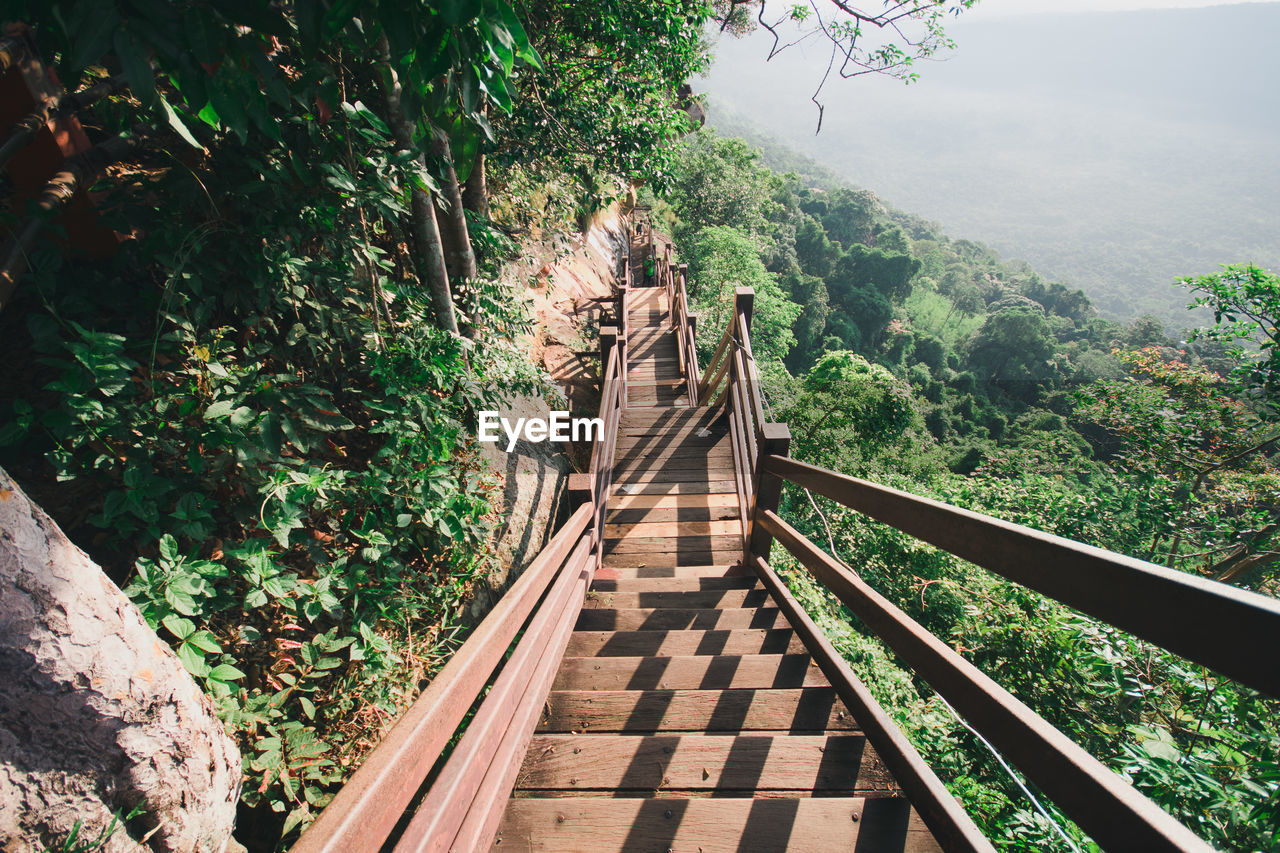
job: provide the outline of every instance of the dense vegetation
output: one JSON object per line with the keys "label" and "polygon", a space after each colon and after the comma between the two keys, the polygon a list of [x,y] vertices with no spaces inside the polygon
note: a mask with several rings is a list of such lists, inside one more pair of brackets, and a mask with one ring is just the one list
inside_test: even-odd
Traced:
{"label": "dense vegetation", "polygon": [[246,776],[237,835],[254,849],[273,849],[295,837],[457,644],[469,595],[497,563],[490,541],[502,508],[497,472],[484,465],[474,440],[477,410],[499,408],[508,394],[551,395],[553,385],[529,363],[524,275],[542,265],[525,263],[515,241],[569,230],[624,192],[631,179],[662,181],[674,136],[689,128],[675,91],[704,61],[700,28],[710,10],[681,0],[653,9],[607,3],[371,3],[5,3],[0,17],[33,25],[43,55],[71,90],[119,73],[120,93],[79,116],[95,143],[122,133],[134,143],[102,184],[101,222],[129,237],[109,261],[67,255],[53,239],[30,246],[28,275],[0,319],[15,356],[0,395],[0,461],[116,579],[208,692],[243,751]]}
{"label": "dense vegetation", "polygon": [[[1149,317],[1124,325],[1101,319],[1084,293],[1002,261],[980,244],[949,239],[930,223],[886,208],[871,194],[828,181],[770,172],[742,141],[703,132],[684,145],[675,190],[663,211],[672,227],[702,322],[700,344],[712,348],[726,321],[734,283],[756,288],[753,339],[773,417],[791,425],[794,455],[807,461],[1184,570],[1274,594],[1278,578],[1277,362],[1275,328],[1280,312],[1280,278],[1247,264],[1182,282],[1219,322],[1181,349],[1165,338],[1161,323]],[[1280,704],[827,501],[793,490],[784,497],[784,513],[818,542],[827,542],[876,588],[1216,846],[1263,851],[1280,843]],[[1051,807],[1041,813],[939,699],[895,665],[890,655],[793,564],[790,579],[877,694],[992,837],[1015,849],[1067,849],[1083,837]],[[796,160],[812,176],[823,170]]]}
{"label": "dense vegetation", "polygon": [[[2,378],[0,462],[109,570],[212,697],[246,756],[240,840],[262,850],[290,843],[458,641],[462,603],[489,568],[498,497],[473,443],[475,413],[508,395],[553,393],[520,348],[530,320],[521,295],[519,240],[580,223],[637,181],[656,193],[689,269],[707,346],[724,324],[733,283],[756,288],[755,338],[775,419],[791,423],[797,455],[820,464],[1256,589],[1274,590],[1276,525],[1277,279],[1248,266],[1188,282],[1222,322],[1180,351],[1152,319],[1122,326],[1099,319],[1085,295],[881,205],[872,194],[769,172],[742,143],[705,134],[674,146],[688,126],[678,87],[707,64],[703,24],[740,27],[748,3],[469,0],[448,3],[10,2],[0,17],[33,25],[43,53],[70,89],[120,76],[119,92],[81,117],[95,143],[124,135],[130,151],[100,186],[102,221],[127,238],[111,260],[79,258],[52,240],[23,247],[30,271],[0,319],[18,368]],[[1218,845],[1267,849],[1280,819],[1280,743],[1276,704],[865,520],[802,494],[787,494],[786,514],[835,550],[905,609]],[[1056,832],[945,709],[791,565],[792,582],[882,700],[993,836],[1021,849],[1058,846]],[[853,62],[910,75],[910,54],[863,46],[851,26],[831,43]],[[937,20],[949,4],[917,3],[929,50],[943,44]]]}

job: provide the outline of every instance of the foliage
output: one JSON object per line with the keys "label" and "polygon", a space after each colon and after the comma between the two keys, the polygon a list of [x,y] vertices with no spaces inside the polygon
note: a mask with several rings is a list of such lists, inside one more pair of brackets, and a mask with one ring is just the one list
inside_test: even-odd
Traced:
{"label": "foliage", "polygon": [[759,258],[760,247],[743,231],[727,226],[717,225],[699,229],[680,243],[681,255],[689,264],[688,279],[693,310],[701,316],[702,328],[717,331],[699,338],[704,361],[719,340],[715,335],[728,326],[733,309],[736,287],[749,287],[755,290],[752,336],[753,350],[759,361],[781,361],[796,340],[791,328],[800,313],[799,307],[786,298],[777,281],[777,276],[768,271]]}
{"label": "foliage", "polygon": [[364,751],[448,655],[470,586],[491,566],[494,481],[481,467],[470,438],[477,409],[497,407],[505,394],[545,394],[546,384],[514,342],[529,328],[527,307],[511,286],[481,280],[459,296],[459,308],[484,323],[489,334],[474,344],[435,330],[428,299],[409,269],[397,226],[416,167],[397,151],[384,123],[357,101],[337,103],[339,121],[284,120],[280,139],[224,137],[195,168],[140,169],[109,211],[118,230],[136,235],[109,265],[67,262],[56,247],[41,248],[23,309],[44,384],[10,405],[15,416],[2,434],[6,467],[21,459],[44,460],[48,477],[80,490],[94,550],[211,697],[245,754],[248,830],[275,842],[310,820]]}
{"label": "foliage", "polygon": [[[776,417],[792,428],[792,454],[803,460],[1085,542],[1274,592],[1277,489],[1275,426],[1257,402],[1261,348],[1251,352],[1240,334],[1259,335],[1269,321],[1245,329],[1225,321],[1183,353],[1171,348],[1160,322],[1144,317],[1125,327],[1099,318],[1082,292],[1000,259],[980,243],[946,238],[932,224],[886,208],[872,195],[838,185],[827,176],[767,175],[756,152],[720,140],[691,140],[684,152],[699,189],[671,196],[680,248],[692,272],[717,265],[758,282],[770,274],[797,308],[787,369],[766,374],[763,389]],[[1272,849],[1280,793],[1278,703],[826,500],[788,486],[780,512],[803,532],[826,546],[893,602],[1218,848]],[[1003,849],[1066,849],[1057,829],[1031,805],[994,758],[919,681],[899,669],[879,641],[788,557],[776,559],[795,592],[988,835]],[[1092,843],[1049,803],[1052,818],[1084,850]],[[729,231],[734,218],[751,222],[750,230]],[[702,347],[718,339],[703,322]],[[700,216],[727,220],[709,227]]]}
{"label": "foliage", "polygon": [[1245,403],[1231,394],[1231,386],[1216,374],[1177,359],[1168,359],[1159,348],[1116,352],[1131,374],[1126,380],[1101,381],[1080,392],[1080,415],[1102,426],[1118,438],[1117,464],[1134,478],[1150,486],[1154,499],[1148,513],[1158,519],[1148,553],[1161,553],[1168,565],[1193,567],[1219,579],[1235,579],[1271,561],[1267,558],[1278,530],[1277,499],[1280,494],[1280,473],[1267,452],[1280,436],[1275,426],[1262,421]]}
{"label": "foliage", "polygon": [[[497,125],[503,144],[493,147],[494,157],[504,164],[551,161],[586,187],[596,185],[596,175],[617,175],[646,182],[662,189],[670,186],[674,140],[689,130],[691,122],[680,87],[710,64],[700,33],[711,9],[699,0],[665,0],[659,3],[631,4],[595,1],[542,0],[523,5],[543,67],[522,75],[515,86],[520,95],[510,119],[501,119]],[[593,206],[608,201],[618,188],[593,200]]]}
{"label": "foliage", "polygon": [[1192,340],[1199,337],[1226,344],[1231,355],[1238,363],[1233,374],[1257,404],[1271,409],[1273,413],[1280,410],[1280,276],[1250,264],[1226,265],[1222,273],[1178,279],[1182,285],[1199,294],[1189,307],[1207,307],[1213,311],[1215,327],[1193,333]]}

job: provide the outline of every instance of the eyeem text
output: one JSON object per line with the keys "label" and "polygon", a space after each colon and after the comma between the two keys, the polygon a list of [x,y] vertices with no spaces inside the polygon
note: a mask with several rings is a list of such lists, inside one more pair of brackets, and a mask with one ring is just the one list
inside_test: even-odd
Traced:
{"label": "eyeem text", "polygon": [[534,443],[545,441],[562,442],[587,440],[594,441],[603,437],[604,424],[601,418],[573,418],[568,411],[552,411],[549,418],[534,417],[509,419],[494,411],[480,411],[478,437],[480,441],[494,443],[500,441],[500,431],[507,436],[506,452],[510,453],[521,438]]}

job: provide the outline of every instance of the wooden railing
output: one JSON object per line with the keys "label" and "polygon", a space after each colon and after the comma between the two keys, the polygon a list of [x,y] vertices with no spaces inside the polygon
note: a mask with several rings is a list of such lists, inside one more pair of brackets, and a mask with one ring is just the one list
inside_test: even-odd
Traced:
{"label": "wooden railing", "polygon": [[706,368],[695,395],[698,403],[727,408],[738,483],[744,548],[750,549],[751,523],[757,502],[776,509],[780,495],[776,478],[766,481],[760,479],[759,460],[763,454],[785,455],[789,452],[790,434],[785,424],[765,421],[759,372],[752,352],[750,330],[753,315],[754,293],[753,288],[737,287],[731,318]]}
{"label": "wooden railing", "polygon": [[777,540],[894,652],[900,661],[939,693],[957,712],[1106,850],[1210,850],[1201,839],[869,586],[855,571],[826,553],[777,514],[784,481],[815,492],[1223,674],[1271,696],[1280,696],[1280,601],[789,459],[789,433],[784,425],[765,422],[750,338],[752,292],[744,287],[737,292],[734,314],[706,371],[698,399],[725,407],[730,423],[743,517],[743,557],[778,599],[790,622],[813,644],[817,661],[866,728],[868,736],[942,845],[949,850],[986,849],[980,835],[927,767],[900,746],[901,733],[884,716],[767,562],[773,540]]}
{"label": "wooden railing", "polygon": [[687,264],[676,265],[671,259],[671,245],[666,244],[662,261],[658,266],[659,285],[665,288],[668,299],[671,327],[675,333],[680,367],[686,381],[686,392],[690,405],[698,405],[698,390],[700,374],[696,347],[697,315],[690,312],[687,291]]}
{"label": "wooden railing", "polygon": [[[621,335],[612,325],[601,328],[603,435],[594,443],[590,469],[584,476],[587,482],[576,488],[583,502],[357,770],[292,849],[296,853],[370,853],[392,846],[395,851],[464,851],[489,849],[590,583],[600,563],[606,500],[610,490],[619,422],[626,398],[626,317],[629,271],[620,298]],[[487,687],[488,691],[463,730],[464,720]],[[407,824],[402,819],[415,800],[420,800]],[[446,758],[446,749],[462,729],[459,741]]]}

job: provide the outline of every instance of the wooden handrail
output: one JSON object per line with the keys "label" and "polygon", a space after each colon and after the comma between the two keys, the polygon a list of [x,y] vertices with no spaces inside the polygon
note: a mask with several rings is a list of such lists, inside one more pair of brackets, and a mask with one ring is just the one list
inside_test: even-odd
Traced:
{"label": "wooden handrail", "polygon": [[994,848],[981,833],[963,808],[854,673],[848,663],[794,597],[786,585],[768,563],[755,556],[750,564],[786,618],[787,622],[802,639],[805,647],[851,712],[862,730],[943,849],[951,853],[993,853]]}
{"label": "wooden handrail", "polygon": [[[592,448],[590,499],[579,507],[505,594],[292,848],[295,853],[369,853],[385,848],[407,808],[421,792],[421,804],[397,841],[396,851],[488,849],[493,840],[520,765],[602,553],[601,543],[621,413],[625,406],[631,225],[624,219],[628,248],[620,297],[619,327],[601,327],[602,385],[600,416],[605,424],[604,436]],[[449,758],[440,759],[485,687],[488,692]],[[420,789],[434,769],[438,771],[426,791]],[[512,641],[524,629],[513,650]]]}
{"label": "wooden handrail", "polygon": [[507,652],[513,640],[557,576],[565,571],[566,560],[595,516],[593,505],[587,504],[578,509],[506,593],[390,731],[370,754],[292,849],[296,853],[361,853],[379,850],[422,785]]}
{"label": "wooden handrail", "polygon": [[1076,823],[1107,850],[1152,850],[1211,851],[1211,847],[1121,778],[870,587],[864,580],[821,550],[773,512],[766,510],[755,520],[773,535],[916,673],[947,699],[967,720],[1055,801]]}
{"label": "wooden handrail", "polygon": [[1275,652],[1280,635],[1280,601],[1265,596],[925,498],[779,456],[767,456],[762,466],[770,473],[825,496],[1007,578],[1274,697],[1280,697],[1280,655]]}
{"label": "wooden handrail", "polygon": [[[590,563],[591,537],[583,535],[547,595],[440,774],[435,779],[395,847],[396,853],[446,853],[451,850],[483,850],[492,845],[491,814],[500,817],[534,728],[568,638],[564,627],[573,625],[595,567]],[[491,769],[498,772],[490,779]]]}
{"label": "wooden handrail", "polygon": [[[739,287],[731,319],[697,387],[699,402],[726,407],[743,521],[743,561],[758,574],[777,599],[842,694],[856,689],[841,683],[841,662],[823,655],[824,642],[766,562],[775,537],[913,670],[927,681],[1095,839],[1109,849],[1204,850],[1211,849],[1193,833],[868,586],[856,574],[826,554],[776,514],[784,481],[812,490],[1108,622],[1270,694],[1280,696],[1280,655],[1240,655],[1240,650],[1273,647],[1280,634],[1280,604],[1274,600],[795,461],[787,456],[790,436],[784,424],[767,423],[750,334],[753,292]],[[981,849],[971,822],[957,815],[932,774],[910,766],[890,742],[874,746],[895,763],[894,772],[935,835],[950,849]]]}

